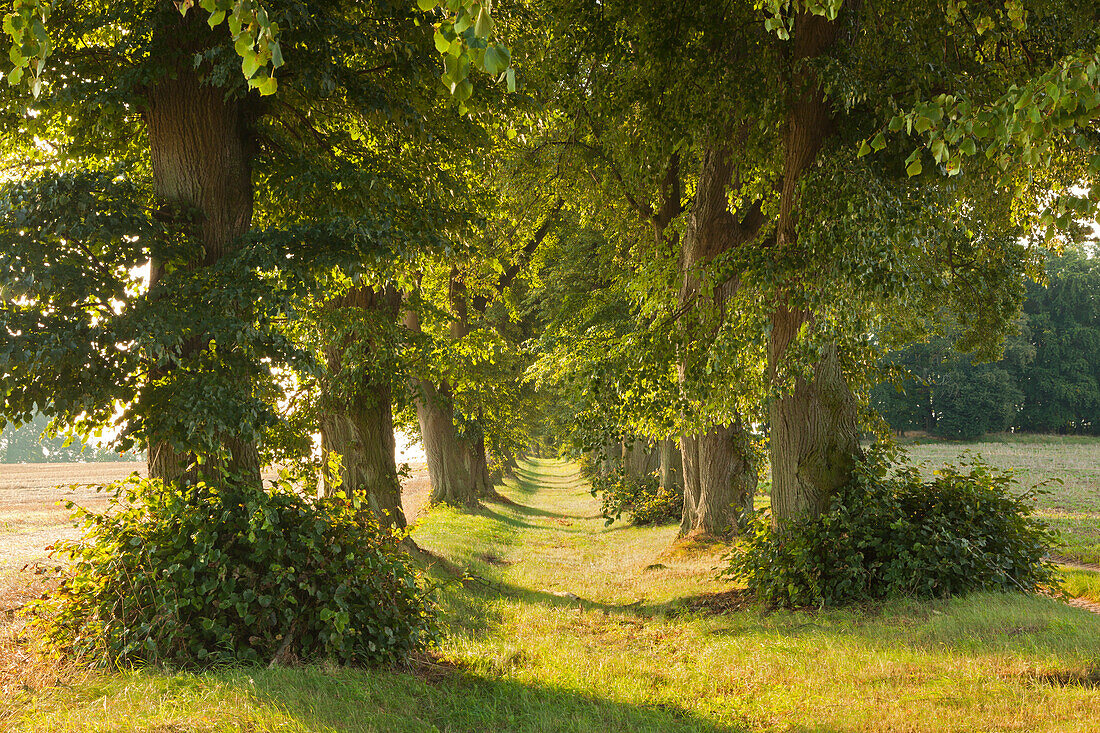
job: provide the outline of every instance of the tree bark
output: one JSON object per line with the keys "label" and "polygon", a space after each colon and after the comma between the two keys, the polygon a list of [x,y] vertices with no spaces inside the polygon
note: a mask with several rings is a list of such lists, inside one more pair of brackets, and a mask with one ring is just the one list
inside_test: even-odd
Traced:
{"label": "tree bark", "polygon": [[[322,455],[339,454],[341,461],[337,484],[323,486],[327,494],[337,490],[359,494],[380,525],[404,528],[406,522],[401,503],[401,488],[397,473],[390,384],[382,379],[367,377],[359,384],[348,384],[344,373],[349,367],[342,362],[351,344],[364,338],[362,334],[353,332],[334,338],[324,349],[330,377],[323,400],[321,421]],[[326,303],[326,309],[339,312],[351,309],[374,312],[381,318],[395,320],[400,303],[400,294],[394,289],[376,290],[360,287]]]}
{"label": "tree bark", "polygon": [[[852,472],[860,455],[857,403],[844,378],[835,347],[828,347],[824,355],[815,365],[810,379],[796,378],[792,390],[773,401],[770,408],[770,435],[772,482],[772,517],[778,527],[794,519],[819,515],[832,495],[851,479]],[[780,309],[773,315],[772,348],[779,351],[769,360],[775,363],[808,316],[805,312],[796,312]]]}
{"label": "tree bark", "polygon": [[[194,53],[211,45],[213,32],[192,12],[187,19],[178,18],[179,27],[162,29],[165,34],[173,33],[181,56],[172,71],[151,84],[144,113],[148,131],[154,187],[157,198],[164,203],[198,211],[203,252],[195,253],[189,267],[208,267],[233,250],[239,238],[249,230],[252,218],[251,145],[247,115],[250,96],[227,95],[225,88],[201,82],[192,62]],[[175,482],[195,475],[185,476],[185,469],[195,461],[193,454],[176,452],[166,436],[149,434],[147,449],[149,476]],[[230,458],[224,468],[245,482],[260,486],[259,460],[255,442],[250,436],[227,434],[220,439]],[[184,344],[185,357],[207,348],[207,338],[200,334]],[[150,288],[163,277],[164,262],[151,261]],[[168,375],[153,368],[150,376],[154,380]]]}
{"label": "tree bark", "polygon": [[660,486],[667,490],[682,490],[684,485],[683,478],[683,462],[682,453],[678,443],[670,439],[664,439],[659,442],[659,468]]}
{"label": "tree bark", "polygon": [[[478,506],[478,494],[467,469],[468,456],[459,441],[455,427],[449,384],[445,381],[437,384],[428,379],[414,378],[411,382],[421,434],[423,440],[431,487],[430,503],[443,502],[458,506],[473,507]],[[415,332],[420,332],[421,328],[415,310],[407,309],[404,318],[405,326]]]}
{"label": "tree bark", "polygon": [[[455,433],[472,491],[479,497],[491,497],[494,493],[493,482],[488,466],[488,459],[483,432],[480,420],[467,417],[464,431]],[[466,286],[457,268],[452,268],[449,295],[454,319],[450,326],[451,339],[457,341],[470,333]],[[548,228],[549,218],[544,226]],[[482,417],[479,410],[478,418]],[[508,281],[502,286],[506,287]]]}
{"label": "tree bark", "polygon": [[465,467],[474,491],[477,496],[482,497],[490,496],[493,492],[494,483],[488,465],[488,460],[483,436],[473,438],[460,436],[458,440],[463,452]]}
{"label": "tree bark", "polygon": [[[677,366],[681,384],[688,383],[695,358],[705,358],[711,341],[724,319],[727,300],[737,288],[737,281],[706,287],[702,271],[713,258],[754,238],[765,220],[758,204],[751,205],[739,218],[730,213],[727,193],[733,174],[732,154],[724,144],[710,147],[705,153],[691,210],[681,245],[681,288],[679,296],[680,323],[685,343]],[[700,435],[683,435],[681,443],[685,500],[680,531],[682,535],[701,532],[724,535],[736,527],[745,492],[756,489],[757,473],[749,449],[751,441],[739,418],[735,417],[724,425],[707,425]],[[685,422],[693,422],[693,416],[685,415]]]}
{"label": "tree bark", "polygon": [[[795,519],[817,516],[837,489],[849,481],[861,452],[858,439],[858,413],[854,397],[843,375],[836,347],[829,345],[809,375],[796,376],[781,396],[770,403],[770,452],[772,468],[772,519],[778,528]],[[798,192],[801,178],[810,168],[832,129],[831,109],[812,71],[801,71],[806,77],[797,81],[799,90],[788,111],[785,138],[784,176],[777,229],[777,251],[781,257],[797,247]],[[773,383],[784,378],[786,352],[804,324],[812,323],[813,313],[789,304],[793,293],[779,293],[780,304],[772,314],[769,339],[769,376]],[[836,42],[837,22],[804,13],[796,19],[792,48],[793,64],[822,54]]]}
{"label": "tree bark", "polygon": [[658,468],[660,455],[645,440],[632,440],[622,442],[622,455],[625,475],[629,478],[640,480],[650,477]]}
{"label": "tree bark", "polygon": [[742,427],[735,425],[713,426],[704,434],[681,437],[681,450],[683,458],[684,506],[680,531],[680,535],[703,534],[726,536],[736,533],[742,520],[753,507],[753,497],[757,483],[757,470]]}

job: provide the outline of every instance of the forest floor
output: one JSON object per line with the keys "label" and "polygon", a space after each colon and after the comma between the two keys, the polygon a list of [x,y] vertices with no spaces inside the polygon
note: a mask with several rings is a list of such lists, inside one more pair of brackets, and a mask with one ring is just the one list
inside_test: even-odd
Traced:
{"label": "forest floor", "polygon": [[444,638],[441,649],[398,669],[358,670],[321,666],[273,669],[243,668],[184,674],[145,670],[90,673],[34,657],[6,672],[0,704],[0,729],[51,731],[667,731],[1095,731],[1100,712],[1100,617],[1046,597],[982,594],[940,602],[900,602],[846,611],[770,612],[750,606],[739,590],[714,579],[723,547],[675,541],[676,527],[605,526],[596,501],[570,464],[538,460],[501,488],[502,499],[471,513],[440,506],[421,516],[412,534],[430,559],[429,577],[437,583]]}

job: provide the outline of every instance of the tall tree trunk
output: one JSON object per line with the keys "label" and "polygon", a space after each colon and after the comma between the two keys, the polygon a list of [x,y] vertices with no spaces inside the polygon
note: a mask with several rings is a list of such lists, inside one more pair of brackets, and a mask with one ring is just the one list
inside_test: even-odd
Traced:
{"label": "tall tree trunk", "polygon": [[[466,429],[456,434],[457,439],[472,490],[478,497],[488,497],[494,495],[493,482],[488,467],[488,459],[483,432],[480,420],[480,409],[477,418],[467,417],[464,425]],[[456,341],[470,333],[469,314],[465,284],[456,266],[451,272],[449,295],[454,318],[450,325],[450,337]]]}
{"label": "tall tree trunk", "polygon": [[[467,470],[468,456],[458,438],[455,426],[449,385],[444,381],[438,384],[426,379],[414,378],[410,385],[414,394],[418,420],[423,441],[431,486],[430,503],[444,502],[458,506],[475,507],[478,503],[478,494]],[[416,333],[422,331],[415,310],[407,309],[404,318],[405,326]]]}
{"label": "tall tree trunk", "polygon": [[624,441],[622,445],[622,454],[625,476],[634,479],[644,479],[649,477],[658,469],[659,455],[645,440],[637,440]]}
{"label": "tall tree trunk", "polygon": [[682,490],[684,485],[683,478],[683,460],[681,451],[678,443],[670,439],[662,439],[659,444],[659,468],[660,486],[667,490]]}
{"label": "tall tree trunk", "polygon": [[[858,438],[858,415],[855,399],[844,377],[835,346],[829,346],[809,375],[797,376],[781,397],[772,401],[770,408],[770,452],[772,468],[772,514],[777,527],[793,519],[818,515],[837,488],[848,482],[860,453]],[[804,13],[796,19],[791,61],[804,77],[791,86],[799,88],[788,112],[785,139],[784,175],[777,230],[777,255],[787,256],[797,247],[798,198],[801,178],[810,168],[832,128],[831,109],[816,78],[802,62],[822,54],[836,41],[837,22]],[[813,313],[788,304],[796,296],[780,293],[780,304],[772,314],[769,341],[769,375],[773,383],[784,381],[786,352],[804,324],[812,323]]]}
{"label": "tall tree trunk", "polygon": [[713,426],[705,434],[681,437],[681,450],[683,458],[684,506],[680,531],[681,535],[699,533],[723,536],[736,532],[742,520],[752,509],[757,480],[756,466],[743,429],[737,425]]}
{"label": "tall tree trunk", "polygon": [[[796,378],[791,389],[770,404],[770,435],[772,482],[772,516],[777,525],[799,518],[817,516],[824,508],[829,497],[849,481],[860,453],[857,403],[844,378],[835,347],[828,347],[808,379]],[[781,309],[773,315],[772,348],[779,351],[769,360],[776,363],[808,315]]]}
{"label": "tall tree trunk", "polygon": [[616,472],[617,468],[617,459],[621,458],[621,447],[619,444],[608,442],[600,450],[600,454],[599,471],[601,475],[608,476]]}
{"label": "tall tree trunk", "polygon": [[[366,377],[362,383],[349,384],[345,374],[351,366],[343,363],[349,347],[365,338],[364,334],[354,331],[336,335],[324,349],[330,377],[323,400],[323,412],[320,425],[323,455],[338,454],[341,458],[338,486],[328,484],[323,488],[330,493],[336,490],[359,494],[379,524],[403,528],[406,522],[401,503],[401,487],[397,474],[390,384],[381,378]],[[326,303],[326,308],[339,314],[343,322],[362,321],[345,310],[373,311],[376,316],[391,321],[395,320],[400,303],[400,294],[394,289],[375,290],[360,286]]]}
{"label": "tall tree trunk", "polygon": [[488,461],[483,435],[476,438],[460,436],[458,439],[463,453],[464,462],[473,490],[477,496],[485,497],[492,495],[494,482],[488,467]]}
{"label": "tall tree trunk", "polygon": [[518,467],[518,457],[511,451],[504,448],[503,453],[501,467],[502,478],[507,477],[514,478]]}
{"label": "tall tree trunk", "polygon": [[[151,85],[144,112],[148,131],[155,194],[160,201],[185,209],[197,210],[201,218],[202,251],[193,257],[190,267],[209,267],[234,249],[239,238],[249,230],[252,217],[252,199],[249,128],[245,113],[253,95],[227,95],[227,90],[200,79],[193,65],[194,53],[210,46],[213,33],[195,12],[185,18],[175,17],[178,27],[164,28],[164,34],[173,34],[181,55],[173,70]],[[180,480],[194,456],[176,451],[165,435],[148,435],[148,475],[170,481]],[[253,437],[229,433],[219,438],[230,459],[224,468],[246,482],[260,486],[259,458]],[[184,346],[185,355],[193,355],[207,348],[208,337],[199,333]],[[154,260],[151,264],[151,288],[163,277],[164,263]],[[169,376],[154,369],[151,375],[153,380]],[[219,344],[219,348],[232,348],[231,344]]]}
{"label": "tall tree trunk", "polygon": [[[686,338],[677,369],[681,384],[687,384],[695,367],[695,360],[706,359],[711,342],[724,318],[727,300],[737,288],[737,281],[708,285],[705,281],[705,267],[713,258],[754,238],[765,220],[758,205],[753,205],[739,218],[730,213],[727,191],[733,172],[731,153],[726,147],[716,146],[706,150],[689,218],[681,244],[680,326]],[[726,534],[731,528],[735,530],[746,492],[756,489],[757,475],[750,449],[751,440],[737,416],[722,425],[707,425],[700,435],[683,435],[681,443],[685,500],[680,533],[684,535],[691,533]],[[685,415],[686,422],[695,422],[693,415]]]}

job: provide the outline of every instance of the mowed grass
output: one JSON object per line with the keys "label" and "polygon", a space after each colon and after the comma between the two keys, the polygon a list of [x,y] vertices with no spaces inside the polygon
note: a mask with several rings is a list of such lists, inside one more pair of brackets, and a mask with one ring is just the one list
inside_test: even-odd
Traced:
{"label": "mowed grass", "polygon": [[1051,598],[985,594],[932,603],[898,602],[883,607],[831,612],[768,612],[750,608],[716,615],[728,588],[713,579],[722,547],[674,544],[676,527],[604,526],[595,501],[568,464],[544,461],[531,464],[501,490],[504,501],[489,502],[477,513],[437,507],[414,528],[438,589],[446,640],[436,654],[402,669],[354,670],[317,666],[287,669],[248,668],[183,674],[147,670],[92,674],[47,665],[21,683],[6,681],[0,727],[37,731],[732,731],[1094,731],[1100,716],[1100,618]]}
{"label": "mowed grass", "polygon": [[1060,535],[1055,551],[1057,555],[1072,561],[1087,563],[1100,563],[1100,437],[1000,434],[974,442],[942,441],[924,438],[902,441],[914,462],[927,463],[928,471],[949,462],[957,462],[966,453],[977,454],[992,465],[1013,470],[1022,486],[1026,488],[1042,483],[1045,493],[1039,497],[1039,513]]}

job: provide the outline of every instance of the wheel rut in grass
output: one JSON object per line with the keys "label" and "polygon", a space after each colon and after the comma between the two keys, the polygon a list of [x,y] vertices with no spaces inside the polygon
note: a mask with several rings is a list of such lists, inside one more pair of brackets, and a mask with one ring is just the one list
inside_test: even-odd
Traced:
{"label": "wheel rut in grass", "polygon": [[606,609],[629,609],[638,613],[728,588],[715,579],[715,569],[721,562],[722,546],[678,543],[676,525],[637,527],[620,520],[609,525],[601,513],[600,502],[573,463],[536,458],[519,466],[514,477],[499,487],[500,499],[487,499],[479,512],[463,515],[453,513],[441,519],[462,541],[443,536],[443,528],[431,521],[424,542],[469,571],[533,600]]}

